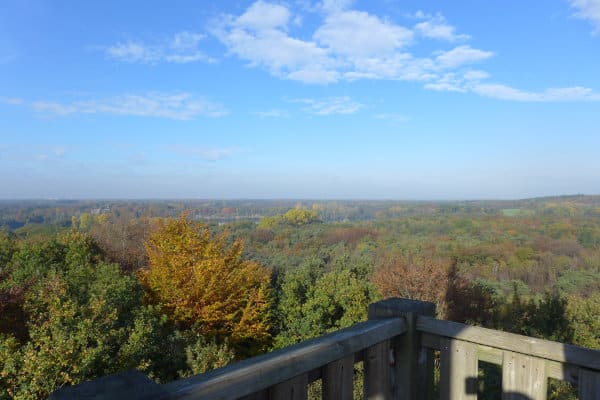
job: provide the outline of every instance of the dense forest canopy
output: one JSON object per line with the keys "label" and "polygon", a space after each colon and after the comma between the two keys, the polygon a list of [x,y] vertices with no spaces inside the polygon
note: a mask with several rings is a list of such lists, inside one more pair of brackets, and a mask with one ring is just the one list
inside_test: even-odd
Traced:
{"label": "dense forest canopy", "polygon": [[[566,196],[512,201],[427,202],[274,200],[122,201],[3,201],[0,207],[0,398],[42,398],[57,388],[125,369],[138,368],[160,383],[184,377],[344,327],[366,319],[367,304],[384,297],[397,296],[436,302],[439,317],[600,349],[600,196]],[[554,396],[567,396],[568,388],[554,387]]]}

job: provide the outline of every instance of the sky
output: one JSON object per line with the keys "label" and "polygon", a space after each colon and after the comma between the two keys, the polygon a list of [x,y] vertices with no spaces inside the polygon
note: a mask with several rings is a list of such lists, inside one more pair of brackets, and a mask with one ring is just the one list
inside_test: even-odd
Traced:
{"label": "sky", "polygon": [[41,198],[272,198],[446,200],[459,199],[508,199],[567,194],[600,194],[600,0],[491,1],[307,0],[267,1],[149,1],[3,0],[0,4],[0,199]]}

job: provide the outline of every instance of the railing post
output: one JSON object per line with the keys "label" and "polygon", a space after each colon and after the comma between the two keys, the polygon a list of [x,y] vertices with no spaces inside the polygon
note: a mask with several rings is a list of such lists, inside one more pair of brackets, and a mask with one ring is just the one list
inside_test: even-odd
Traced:
{"label": "railing post", "polygon": [[[393,362],[390,375],[391,400],[410,400],[425,399],[428,395],[432,386],[433,368],[433,355],[431,351],[421,348],[421,335],[416,329],[417,316],[421,315],[434,317],[435,313],[435,304],[428,302],[397,298],[391,298],[369,305],[368,319],[382,319],[396,317],[405,317],[407,332],[396,339],[391,344],[391,358]],[[365,362],[365,384],[367,384],[370,372]]]}

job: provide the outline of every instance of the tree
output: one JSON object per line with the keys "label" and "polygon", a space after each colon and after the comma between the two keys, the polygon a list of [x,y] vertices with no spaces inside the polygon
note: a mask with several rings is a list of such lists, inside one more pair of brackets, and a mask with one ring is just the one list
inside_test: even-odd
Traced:
{"label": "tree", "polygon": [[254,262],[242,260],[242,242],[236,241],[228,247],[226,235],[214,236],[204,224],[189,221],[186,214],[182,214],[178,219],[161,221],[156,231],[151,234],[146,244],[149,268],[140,272],[141,280],[148,290],[151,301],[156,303],[167,315],[183,329],[191,329],[208,338],[215,338],[219,341],[229,340],[239,355],[249,355],[265,349],[270,340],[269,328],[270,285],[270,275],[267,269]]}
{"label": "tree", "polygon": [[98,263],[92,240],[86,235],[74,232],[42,246],[25,246],[13,258],[14,269],[5,283],[8,287],[23,290],[22,305],[27,330],[24,334],[12,327],[12,332],[0,333],[0,399],[8,398],[25,399],[47,397],[49,393],[64,385],[74,384],[118,371],[136,368],[161,381],[177,378],[177,371],[186,368],[184,343],[155,310],[143,304],[143,289],[135,277],[122,273],[119,265]]}
{"label": "tree", "polygon": [[446,306],[445,301],[451,263],[447,260],[435,259],[429,256],[416,258],[410,257],[395,257],[383,260],[376,271],[373,280],[383,297],[400,297],[435,302],[439,315],[445,315]]}

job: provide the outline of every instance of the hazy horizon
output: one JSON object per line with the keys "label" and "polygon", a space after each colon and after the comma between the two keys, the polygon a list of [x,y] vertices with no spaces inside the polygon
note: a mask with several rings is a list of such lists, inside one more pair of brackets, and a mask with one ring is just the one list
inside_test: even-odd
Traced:
{"label": "hazy horizon", "polygon": [[600,0],[551,0],[542,6],[515,1],[462,4],[451,2],[323,0],[319,1],[180,2],[176,8],[157,2],[50,3],[40,0],[4,2],[0,19],[0,199],[283,199],[448,201],[463,200],[514,200],[574,193],[600,193],[600,13]]}

